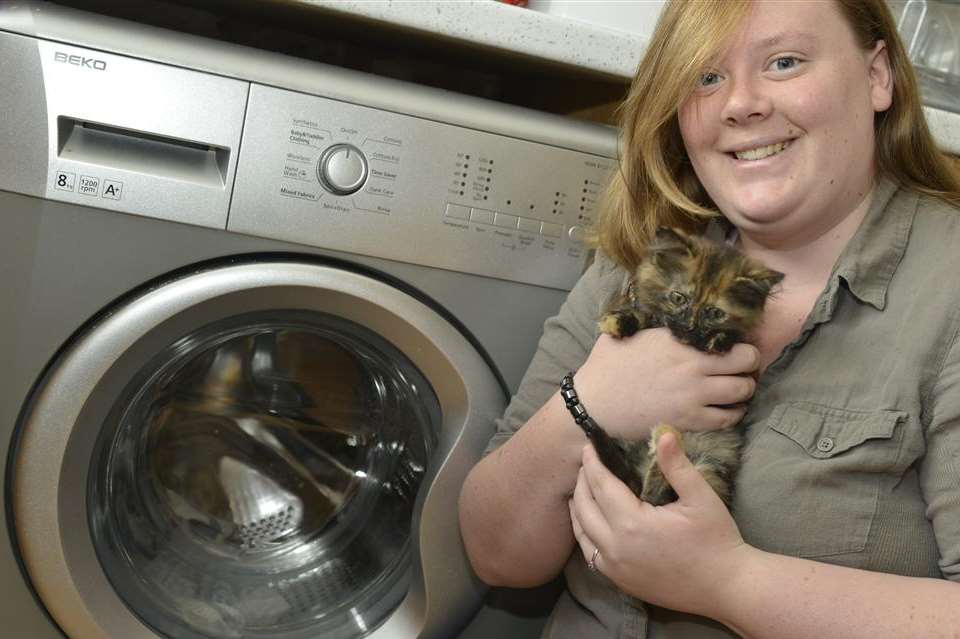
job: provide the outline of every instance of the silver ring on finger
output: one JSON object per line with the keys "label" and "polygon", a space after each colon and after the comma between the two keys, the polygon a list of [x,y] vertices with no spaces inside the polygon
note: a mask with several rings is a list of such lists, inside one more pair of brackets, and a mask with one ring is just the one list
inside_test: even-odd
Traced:
{"label": "silver ring on finger", "polygon": [[596,573],[597,567],[596,563],[600,555],[600,550],[596,547],[590,559],[587,563],[588,570]]}

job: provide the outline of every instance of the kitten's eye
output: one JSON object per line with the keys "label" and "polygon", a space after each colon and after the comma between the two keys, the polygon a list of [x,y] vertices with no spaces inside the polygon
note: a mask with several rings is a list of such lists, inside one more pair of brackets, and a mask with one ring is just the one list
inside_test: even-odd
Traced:
{"label": "kitten's eye", "polygon": [[726,312],[719,308],[711,306],[709,306],[704,309],[703,314],[705,319],[712,322],[718,322],[724,320],[727,316]]}
{"label": "kitten's eye", "polygon": [[668,294],[668,300],[672,303],[678,306],[681,306],[687,303],[687,297],[681,293],[677,291],[670,291]]}

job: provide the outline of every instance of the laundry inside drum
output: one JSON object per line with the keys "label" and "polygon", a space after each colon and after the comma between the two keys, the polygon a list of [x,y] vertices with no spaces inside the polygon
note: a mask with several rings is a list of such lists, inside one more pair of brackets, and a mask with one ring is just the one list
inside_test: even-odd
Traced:
{"label": "laundry inside drum", "polygon": [[101,563],[118,592],[139,617],[164,635],[180,637],[258,637],[284,639],[363,636],[380,624],[399,603],[409,587],[412,551],[411,531],[417,496],[426,474],[440,418],[438,401],[426,380],[397,349],[367,329],[340,319],[314,314],[292,313],[277,317],[252,316],[220,326],[207,327],[173,345],[153,361],[131,385],[128,398],[119,401],[99,445],[89,490],[91,528]]}

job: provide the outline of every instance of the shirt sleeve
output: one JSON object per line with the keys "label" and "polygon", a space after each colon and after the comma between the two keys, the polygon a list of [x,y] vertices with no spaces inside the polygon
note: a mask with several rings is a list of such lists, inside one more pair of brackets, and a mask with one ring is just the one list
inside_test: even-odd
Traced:
{"label": "shirt sleeve", "polygon": [[926,515],[932,523],[940,554],[939,566],[945,578],[960,583],[960,347],[955,339],[944,361],[943,367],[932,396],[932,415],[926,431],[926,451],[920,463],[919,475],[926,507]]}
{"label": "shirt sleeve", "polygon": [[496,430],[485,452],[490,453],[509,439],[558,389],[561,379],[565,374],[578,368],[585,360],[598,336],[597,324],[601,311],[612,297],[621,291],[626,281],[626,272],[613,263],[600,253],[572,290],[557,314],[547,320],[536,352],[521,382],[518,390],[511,400],[502,418],[496,421]]}

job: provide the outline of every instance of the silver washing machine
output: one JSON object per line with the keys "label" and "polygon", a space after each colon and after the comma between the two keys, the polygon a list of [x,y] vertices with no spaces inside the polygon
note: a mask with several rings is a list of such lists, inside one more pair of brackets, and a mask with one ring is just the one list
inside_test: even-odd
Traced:
{"label": "silver washing machine", "polygon": [[456,637],[478,610],[484,591],[464,557],[457,524],[457,492],[532,355],[544,318],[555,311],[588,258],[580,237],[617,147],[611,129],[46,5],[18,2],[0,7],[0,396],[0,452],[4,452],[3,501],[7,525],[0,530],[0,622],[3,636],[19,639],[387,638]]}

